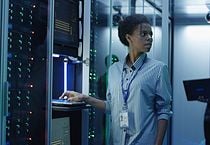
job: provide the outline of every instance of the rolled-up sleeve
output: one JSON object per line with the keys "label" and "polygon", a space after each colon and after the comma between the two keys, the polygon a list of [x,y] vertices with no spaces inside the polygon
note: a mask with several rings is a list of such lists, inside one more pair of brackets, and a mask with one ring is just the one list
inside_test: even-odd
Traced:
{"label": "rolled-up sleeve", "polygon": [[168,120],[169,118],[172,114],[171,107],[172,97],[172,93],[171,84],[169,78],[168,69],[166,65],[162,65],[160,69],[156,86],[156,95],[155,102],[156,112],[158,116],[158,120],[160,119],[164,119]]}

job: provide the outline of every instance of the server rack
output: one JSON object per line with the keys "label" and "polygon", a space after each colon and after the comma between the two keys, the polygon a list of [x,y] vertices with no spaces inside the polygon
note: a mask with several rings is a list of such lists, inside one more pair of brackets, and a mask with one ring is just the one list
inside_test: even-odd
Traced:
{"label": "server rack", "polygon": [[51,88],[52,51],[52,39],[53,33],[52,14],[53,2],[46,0],[2,0],[1,3],[1,69],[0,91],[1,95],[1,112],[3,112],[0,117],[1,122],[1,145],[38,145],[36,144],[45,145],[50,144],[50,129],[51,107]]}
{"label": "server rack", "polygon": [[[72,90],[86,94],[88,94],[89,78],[89,66],[88,62],[89,56],[89,50],[90,18],[90,1],[78,0],[55,0],[55,30],[53,64],[53,99],[57,99],[64,91],[68,90]],[[78,105],[61,106],[53,104],[52,113],[53,123],[57,119],[63,120],[67,119],[69,123],[70,133],[69,131],[70,137],[70,144],[75,144],[88,145],[88,128],[89,124],[88,115],[88,108],[83,105]],[[55,135],[55,131],[58,125],[54,123],[53,127],[54,129],[52,137],[52,144],[60,142],[66,143],[65,139],[58,136],[63,136],[63,134],[58,134],[59,131],[56,131],[57,135]],[[65,11],[65,15],[63,14]]]}

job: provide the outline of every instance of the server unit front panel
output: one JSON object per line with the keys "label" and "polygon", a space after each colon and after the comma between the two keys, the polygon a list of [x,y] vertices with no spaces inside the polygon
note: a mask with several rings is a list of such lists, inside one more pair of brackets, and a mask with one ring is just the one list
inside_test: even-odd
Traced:
{"label": "server unit front panel", "polygon": [[10,0],[9,5],[9,13],[8,46],[8,63],[7,78],[9,86],[8,89],[8,109],[6,137],[7,145],[42,145],[46,144],[45,140],[46,132],[45,134],[46,124],[46,104],[47,97],[46,92],[46,83],[47,77],[46,73],[47,57],[47,47],[46,43],[47,35],[48,7],[48,0]]}

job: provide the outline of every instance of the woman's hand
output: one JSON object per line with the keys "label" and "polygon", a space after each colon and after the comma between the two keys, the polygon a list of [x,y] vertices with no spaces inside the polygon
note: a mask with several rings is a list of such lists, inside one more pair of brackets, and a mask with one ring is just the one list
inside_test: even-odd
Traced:
{"label": "woman's hand", "polygon": [[67,91],[63,93],[59,98],[60,99],[64,99],[69,101],[73,101],[80,102],[84,101],[84,99],[85,99],[83,94],[73,91]]}
{"label": "woman's hand", "polygon": [[97,108],[101,109],[105,111],[105,102],[102,100],[100,100],[96,98],[89,96],[73,91],[67,91],[65,92],[58,98],[61,99],[72,101],[79,102],[84,102]]}

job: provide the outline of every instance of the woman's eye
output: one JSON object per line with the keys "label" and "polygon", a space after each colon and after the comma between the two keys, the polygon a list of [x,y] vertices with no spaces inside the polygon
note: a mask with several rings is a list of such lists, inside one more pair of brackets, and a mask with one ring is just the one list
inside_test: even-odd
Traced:
{"label": "woman's eye", "polygon": [[144,32],[140,34],[141,37],[145,37],[146,36],[146,32],[145,34]]}
{"label": "woman's eye", "polygon": [[141,38],[142,37],[146,37],[148,34],[151,38],[153,35],[152,31],[151,33],[145,32],[144,32],[140,33]]}

